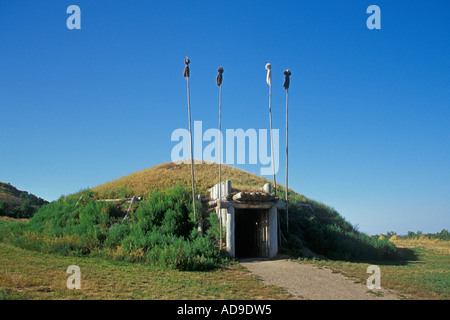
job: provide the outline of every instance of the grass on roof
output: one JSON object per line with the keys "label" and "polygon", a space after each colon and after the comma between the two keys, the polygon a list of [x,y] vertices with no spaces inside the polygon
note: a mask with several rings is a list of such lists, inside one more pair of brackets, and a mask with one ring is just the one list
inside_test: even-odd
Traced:
{"label": "grass on roof", "polygon": [[[91,190],[98,193],[99,197],[145,196],[151,191],[160,190],[164,190],[179,184],[187,187],[191,187],[191,164],[186,164],[164,163],[123,177],[96,187]],[[233,189],[252,191],[260,190],[269,181],[263,177],[258,176],[226,165],[222,165],[222,181],[231,180]],[[196,190],[203,196],[208,196],[208,189],[218,183],[219,167],[218,163],[204,163],[194,165],[195,179]]]}

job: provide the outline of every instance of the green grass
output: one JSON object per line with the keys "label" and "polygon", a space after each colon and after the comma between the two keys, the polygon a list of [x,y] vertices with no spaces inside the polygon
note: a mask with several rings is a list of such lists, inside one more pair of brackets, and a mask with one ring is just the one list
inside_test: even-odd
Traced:
{"label": "green grass", "polygon": [[10,244],[23,248],[48,253],[77,256],[100,256],[106,258],[131,262],[142,262],[157,268],[185,270],[206,270],[218,267],[224,262],[225,258],[207,232],[204,236],[199,236],[194,219],[189,190],[179,185],[166,190],[152,193],[148,200],[142,201],[128,220],[123,220],[125,212],[112,203],[94,200],[89,192],[84,192],[82,201],[78,202],[74,197],[64,198],[46,205],[26,224],[11,224],[3,228]]}
{"label": "green grass", "polygon": [[[0,242],[0,299],[44,299],[48,300],[63,299],[87,299],[91,300],[104,299],[148,299],[152,300],[217,299],[289,299],[290,297],[285,291],[277,287],[264,285],[254,276],[235,263],[228,264],[222,268],[207,272],[183,272],[175,270],[158,271],[141,264],[114,261],[96,257],[79,257],[63,256],[38,252],[16,247],[9,244]],[[66,286],[67,279],[70,275],[65,273],[68,265],[79,265],[81,273],[81,290],[69,290]]]}
{"label": "green grass", "polygon": [[403,255],[403,259],[401,263],[397,261],[390,262],[384,261],[374,261],[361,263],[342,261],[306,260],[301,263],[311,263],[323,267],[327,267],[331,269],[335,272],[339,272],[353,279],[357,282],[365,284],[369,276],[366,272],[368,265],[379,265],[381,272],[381,284],[382,288],[393,290],[397,292],[405,299],[450,299],[450,241],[444,241],[423,239],[421,240],[399,240],[393,241],[399,250]]}
{"label": "green grass", "polygon": [[[0,222],[0,299],[220,299],[292,299],[283,289],[272,286],[266,286],[235,262],[230,262],[219,268],[208,271],[196,271],[158,270],[142,263],[119,261],[96,256],[65,256],[40,252],[21,248],[11,245],[4,231],[7,226],[13,224],[23,224],[28,222],[2,218]],[[327,267],[352,279],[356,282],[365,284],[369,274],[365,273],[370,264],[379,265],[381,270],[381,285],[383,289],[393,290],[405,299],[450,299],[450,241],[421,239],[419,240],[399,240],[393,241],[402,255],[402,259],[395,261],[376,261],[356,262],[309,259],[298,262],[303,263],[311,263],[321,267]],[[69,275],[65,273],[68,266],[73,264],[80,266],[82,290],[74,291],[66,288],[66,280]]]}

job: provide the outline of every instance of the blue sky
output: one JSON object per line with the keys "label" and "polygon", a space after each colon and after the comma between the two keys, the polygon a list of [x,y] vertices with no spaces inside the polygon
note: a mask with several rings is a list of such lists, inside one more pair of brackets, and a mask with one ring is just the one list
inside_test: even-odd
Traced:
{"label": "blue sky", "polygon": [[[271,62],[273,75],[273,123],[280,131],[280,167],[277,180],[284,184],[285,92],[282,87],[285,67],[292,71],[289,106],[289,182],[291,188],[311,198],[330,205],[368,234],[412,231],[434,232],[450,228],[450,29],[448,17],[450,6],[448,1],[87,1],[0,1],[0,180],[50,200],[168,161],[175,143],[169,140],[174,129],[187,127],[186,82],[182,76],[185,55],[191,59],[191,90],[192,120],[202,120],[204,130],[217,127],[218,91],[215,81],[218,66],[224,66],[222,129],[268,129],[268,90],[265,80],[265,63]],[[67,7],[73,3],[81,8],[81,31],[66,28]],[[381,8],[381,30],[368,30],[366,8],[373,3]],[[237,166],[258,174],[260,165]]]}

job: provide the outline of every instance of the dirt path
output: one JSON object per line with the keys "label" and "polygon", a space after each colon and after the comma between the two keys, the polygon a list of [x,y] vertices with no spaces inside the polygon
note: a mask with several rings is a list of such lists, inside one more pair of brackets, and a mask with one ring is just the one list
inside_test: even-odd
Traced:
{"label": "dirt path", "polygon": [[291,294],[299,299],[320,300],[397,300],[398,298],[394,295],[386,292],[382,289],[380,294],[369,293],[365,284],[358,284],[338,273],[333,273],[329,268],[319,268],[311,265],[288,260],[268,260],[262,261],[246,259],[240,261],[240,264],[262,279],[264,283],[285,288]]}

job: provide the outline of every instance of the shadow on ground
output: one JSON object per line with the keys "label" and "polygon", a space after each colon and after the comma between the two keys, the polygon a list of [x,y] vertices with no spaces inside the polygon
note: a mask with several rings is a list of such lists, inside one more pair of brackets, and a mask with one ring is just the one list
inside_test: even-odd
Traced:
{"label": "shadow on ground", "polygon": [[393,265],[391,266],[399,265],[397,266],[407,265],[411,262],[420,260],[418,255],[412,249],[408,248],[396,248],[396,252],[395,257],[382,259],[332,259],[327,257],[323,255],[318,254],[312,251],[305,246],[302,251],[308,253],[302,256],[294,255],[280,254],[275,257],[271,259],[258,257],[246,258],[238,259],[239,262],[253,262],[275,260],[295,259],[303,258],[321,260],[334,261],[342,261],[358,263],[364,263],[376,265]]}

